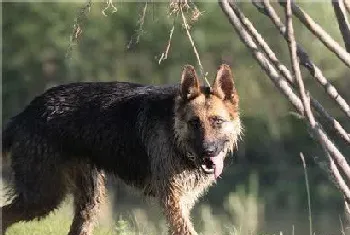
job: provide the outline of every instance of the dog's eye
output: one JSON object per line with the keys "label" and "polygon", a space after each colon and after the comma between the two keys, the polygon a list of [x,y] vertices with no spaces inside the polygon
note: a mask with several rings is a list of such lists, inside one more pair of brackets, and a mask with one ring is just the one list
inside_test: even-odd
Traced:
{"label": "dog's eye", "polygon": [[220,127],[225,121],[225,120],[219,117],[213,117],[212,120],[213,125],[217,127]]}
{"label": "dog's eye", "polygon": [[195,128],[200,126],[200,121],[198,117],[197,117],[190,119],[188,122],[188,123],[191,127],[195,127]]}
{"label": "dog's eye", "polygon": [[218,119],[214,121],[215,126],[216,125],[219,125],[223,123],[225,121],[221,119]]}

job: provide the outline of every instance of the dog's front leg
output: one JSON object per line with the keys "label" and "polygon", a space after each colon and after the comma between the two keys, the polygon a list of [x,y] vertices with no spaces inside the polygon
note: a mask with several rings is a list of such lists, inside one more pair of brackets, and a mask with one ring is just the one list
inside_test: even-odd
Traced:
{"label": "dog's front leg", "polygon": [[180,193],[175,190],[167,190],[167,194],[162,198],[162,202],[165,213],[169,228],[169,234],[172,235],[197,235],[197,234],[190,220],[190,208],[187,207],[185,203],[182,202],[182,197],[181,193]]}

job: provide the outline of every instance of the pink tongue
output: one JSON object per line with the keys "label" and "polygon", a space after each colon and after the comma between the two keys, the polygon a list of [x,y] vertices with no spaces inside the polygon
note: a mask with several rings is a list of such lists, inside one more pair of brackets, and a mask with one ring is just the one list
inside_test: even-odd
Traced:
{"label": "pink tongue", "polygon": [[214,174],[215,178],[216,178],[221,175],[223,168],[224,162],[223,164],[224,158],[224,153],[220,153],[220,154],[214,157],[210,157],[210,159],[214,165]]}

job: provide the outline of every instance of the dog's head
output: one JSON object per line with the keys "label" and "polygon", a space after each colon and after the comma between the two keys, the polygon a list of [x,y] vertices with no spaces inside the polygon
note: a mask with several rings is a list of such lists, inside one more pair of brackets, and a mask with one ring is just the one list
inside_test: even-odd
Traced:
{"label": "dog's head", "polygon": [[224,159],[228,152],[233,150],[241,133],[241,124],[239,114],[239,98],[237,93],[235,87],[231,70],[228,65],[221,65],[218,70],[212,87],[201,87],[194,66],[186,65],[183,70],[179,94],[176,99],[175,110],[175,118],[174,129],[179,146],[187,151],[187,157],[204,170],[205,173],[214,174],[217,178],[222,172]]}

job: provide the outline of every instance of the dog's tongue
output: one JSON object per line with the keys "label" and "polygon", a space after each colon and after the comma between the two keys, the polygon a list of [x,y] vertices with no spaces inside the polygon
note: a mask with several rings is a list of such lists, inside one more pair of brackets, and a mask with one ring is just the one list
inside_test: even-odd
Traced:
{"label": "dog's tongue", "polygon": [[223,171],[224,159],[225,154],[224,153],[220,153],[220,154],[214,157],[210,157],[210,159],[214,165],[214,174],[215,178],[216,178],[221,175],[222,171]]}

